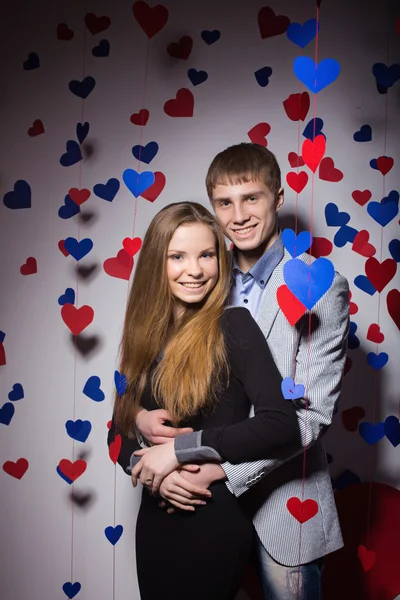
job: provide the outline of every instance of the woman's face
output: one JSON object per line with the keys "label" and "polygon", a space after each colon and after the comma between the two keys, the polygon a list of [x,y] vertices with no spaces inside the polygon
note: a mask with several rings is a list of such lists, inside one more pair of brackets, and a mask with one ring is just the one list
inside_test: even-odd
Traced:
{"label": "woman's face", "polygon": [[171,290],[175,300],[175,317],[182,313],[186,305],[201,302],[211,291],[217,283],[219,273],[216,240],[214,234],[207,226],[200,224],[187,224],[177,228],[169,244],[167,256],[167,275]]}

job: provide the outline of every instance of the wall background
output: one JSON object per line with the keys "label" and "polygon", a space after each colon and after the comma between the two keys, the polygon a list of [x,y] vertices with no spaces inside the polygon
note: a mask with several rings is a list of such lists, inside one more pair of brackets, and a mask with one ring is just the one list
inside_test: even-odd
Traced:
{"label": "wall background", "polygon": [[[229,145],[250,140],[248,132],[261,122],[271,126],[266,141],[280,162],[286,195],[281,225],[293,227],[297,215],[299,227],[333,243],[328,259],[348,278],[355,303],[349,362],[339,413],[327,437],[333,478],[346,525],[348,584],[327,572],[327,598],[338,584],[342,597],[392,599],[400,595],[400,577],[395,565],[400,529],[399,418],[399,262],[399,65],[379,71],[380,87],[394,83],[381,94],[372,70],[375,63],[399,63],[399,8],[396,2],[320,1],[318,61],[331,57],[340,63],[340,77],[316,95],[309,91],[311,106],[304,120],[290,120],[282,104],[290,95],[307,91],[293,72],[293,61],[300,56],[316,57],[315,39],[302,49],[284,34],[261,38],[257,16],[264,3],[256,0],[245,2],[164,0],[169,16],[167,24],[150,40],[133,15],[132,2],[78,1],[44,2],[8,3],[2,12],[1,152],[0,259],[0,384],[1,536],[5,542],[1,565],[2,597],[7,600],[77,597],[83,600],[138,600],[134,553],[134,526],[140,497],[120,468],[111,462],[106,444],[107,424],[112,412],[113,380],[129,282],[104,272],[103,262],[118,255],[125,237],[142,237],[157,210],[170,202],[192,200],[208,204],[203,181],[213,155]],[[327,181],[307,168],[290,167],[288,152],[301,153],[305,127],[314,116],[322,120],[327,143],[326,155],[344,175],[338,182]],[[380,292],[366,293],[353,280],[364,273],[367,257],[354,250],[350,239],[359,231],[367,231],[378,262],[389,260],[381,270],[374,264],[375,281],[389,279]],[[142,195],[136,199],[121,178],[125,169],[163,173],[167,185],[152,203]],[[60,299],[69,287],[68,301],[94,308],[94,321],[75,339],[61,317]],[[296,24],[317,17],[315,1],[274,1],[267,5]],[[163,107],[183,87],[194,96],[194,117],[170,117]],[[63,254],[58,243],[68,237],[93,240],[93,249],[79,261]],[[77,214],[62,219],[59,212],[71,187],[92,192]],[[330,202],[349,215],[352,230],[327,224],[325,208]],[[194,45],[188,58],[173,58],[166,50],[184,36],[191,36]],[[299,196],[285,181],[287,172],[305,170],[310,180]],[[132,147],[156,141],[159,150],[148,165],[133,156]],[[84,100],[69,89],[70,81],[93,77],[96,86]],[[93,188],[115,177],[121,186],[112,201],[97,196]],[[104,399],[93,400],[81,391],[90,377],[100,377]],[[69,486],[67,464],[59,461],[86,460],[87,469]],[[391,220],[383,226],[369,214],[371,204],[389,195],[383,217]],[[83,159],[67,167],[59,162],[71,140]],[[394,165],[385,176],[369,162],[383,156],[394,158]],[[374,370],[366,360],[368,353],[387,353],[387,365]],[[372,569],[356,557],[359,543],[374,553]],[[123,525],[123,534],[114,546],[106,537],[105,528]],[[131,123],[130,116],[145,108],[151,114],[145,127]],[[370,326],[378,323],[385,339],[379,344],[366,338]],[[370,141],[355,141],[354,134],[367,124],[373,132]],[[71,439],[66,430],[66,421],[89,421],[82,426],[68,424],[85,442]],[[19,271],[29,257],[36,259],[37,271],[24,275]],[[200,35],[205,30],[219,30],[220,38],[210,45]],[[255,71],[271,68],[268,85],[257,82]],[[352,197],[353,190],[371,190],[363,206]],[[76,128],[87,121],[91,129],[79,145]],[[77,204],[69,198],[61,216],[66,217]],[[111,22],[90,18],[86,27],[84,17],[90,12]],[[188,68],[206,72],[209,77],[196,73],[188,77]],[[393,318],[388,313],[387,296],[391,297]]]}

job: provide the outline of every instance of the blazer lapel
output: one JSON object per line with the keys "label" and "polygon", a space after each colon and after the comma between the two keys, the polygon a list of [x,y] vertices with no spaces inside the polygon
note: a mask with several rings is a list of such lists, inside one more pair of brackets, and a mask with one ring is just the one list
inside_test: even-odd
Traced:
{"label": "blazer lapel", "polygon": [[258,317],[257,321],[267,340],[280,308],[276,298],[277,290],[280,286],[285,284],[283,273],[284,264],[291,258],[290,254],[285,250],[284,256],[273,272],[267,284],[262,298]]}

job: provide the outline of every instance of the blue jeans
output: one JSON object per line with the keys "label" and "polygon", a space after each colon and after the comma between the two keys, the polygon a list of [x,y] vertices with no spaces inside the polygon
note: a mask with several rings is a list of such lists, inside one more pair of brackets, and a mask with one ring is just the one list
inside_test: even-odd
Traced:
{"label": "blue jeans", "polygon": [[263,592],[264,600],[322,600],[322,591],[321,586],[323,563],[323,559],[321,558],[304,565],[289,567],[279,564],[271,557],[262,544],[258,537],[256,542],[259,567],[260,574]]}

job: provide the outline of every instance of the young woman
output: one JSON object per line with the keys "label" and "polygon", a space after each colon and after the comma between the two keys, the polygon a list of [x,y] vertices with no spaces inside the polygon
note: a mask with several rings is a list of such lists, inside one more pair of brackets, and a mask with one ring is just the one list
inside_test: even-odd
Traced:
{"label": "young woman", "polygon": [[[227,460],[234,462],[280,456],[300,441],[294,406],[282,398],[280,377],[261,331],[246,308],[226,308],[231,279],[231,267],[223,233],[216,220],[209,211],[199,204],[185,202],[168,205],[154,217],[146,234],[136,268],[127,308],[121,349],[122,353],[120,372],[127,377],[127,388],[122,396],[116,396],[113,418],[108,438],[109,445],[120,433],[122,445],[118,461],[128,474],[132,469],[131,457],[141,446],[135,433],[134,416],[140,405],[149,410],[164,408],[171,415],[173,426],[190,427],[201,435],[198,440],[205,460]],[[150,468],[152,447],[135,468],[144,486],[136,530],[136,557],[141,600],[234,600],[252,549],[253,531],[251,520],[223,482],[219,481],[210,487],[211,498],[199,510],[171,515],[159,508],[159,499],[154,494],[158,486]],[[164,444],[168,456],[163,473],[170,473],[179,463],[191,461],[191,450],[178,445]],[[247,419],[252,404],[256,415]]]}

